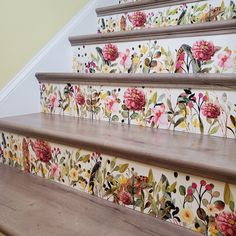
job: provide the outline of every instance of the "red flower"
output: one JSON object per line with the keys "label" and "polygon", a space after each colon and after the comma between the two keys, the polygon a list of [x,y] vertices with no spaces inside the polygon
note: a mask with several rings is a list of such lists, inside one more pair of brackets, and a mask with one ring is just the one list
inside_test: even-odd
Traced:
{"label": "red flower", "polygon": [[221,212],[216,218],[216,223],[221,233],[225,236],[236,236],[236,217],[235,213],[229,213],[231,212],[225,213],[227,212]]}
{"label": "red flower", "polygon": [[112,44],[106,44],[103,49],[102,52],[104,59],[108,61],[115,61],[119,56],[119,54],[117,46]]}
{"label": "red flower", "polygon": [[197,184],[196,183],[192,183],[192,188],[195,189],[197,188]]}
{"label": "red flower", "polygon": [[144,26],[144,25],[146,22],[147,18],[145,13],[140,11],[136,11],[138,12],[134,12],[131,16],[129,16],[130,23],[131,22],[134,27],[140,27]]}
{"label": "red flower", "polygon": [[203,40],[195,42],[192,48],[192,53],[194,57],[200,61],[207,61],[211,59],[214,55],[216,51],[216,49],[213,43],[212,42],[204,41],[206,40]]}
{"label": "red flower", "polygon": [[200,182],[201,186],[205,186],[206,185],[206,181],[205,180],[201,180]]}
{"label": "red flower", "polygon": [[193,195],[193,191],[191,187],[190,186],[187,190],[187,194],[188,196],[192,196]]}
{"label": "red flower", "polygon": [[205,117],[214,119],[218,118],[219,115],[220,117],[220,110],[221,110],[219,105],[215,103],[207,102],[205,102],[202,107],[201,110],[202,108],[202,112]]}
{"label": "red flower", "polygon": [[122,190],[119,194],[119,198],[122,203],[126,205],[131,205],[131,194],[127,192],[123,191]]}
{"label": "red flower", "polygon": [[135,88],[128,88],[125,92],[124,94],[125,104],[127,107],[129,109],[133,111],[138,111],[142,110],[146,103],[145,95],[143,91]]}
{"label": "red flower", "polygon": [[41,161],[47,163],[51,160],[52,157],[51,152],[51,148],[49,144],[46,141],[39,139],[35,141],[34,146],[34,151],[36,155],[37,158]]}
{"label": "red flower", "polygon": [[85,104],[85,97],[80,93],[78,93],[75,98],[76,104],[81,106]]}
{"label": "red flower", "polygon": [[214,187],[214,185],[212,184],[207,184],[205,187],[207,191],[211,191]]}

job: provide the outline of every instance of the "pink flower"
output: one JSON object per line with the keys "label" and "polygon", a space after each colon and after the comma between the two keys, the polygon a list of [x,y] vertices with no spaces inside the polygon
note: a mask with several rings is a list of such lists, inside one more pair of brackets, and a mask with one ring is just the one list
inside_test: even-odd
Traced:
{"label": "pink flower", "polygon": [[212,42],[204,41],[206,40],[203,40],[195,42],[192,48],[192,53],[194,57],[200,61],[207,61],[211,59],[214,55],[216,51],[216,49],[213,43]]}
{"label": "pink flower", "polygon": [[131,194],[127,192],[123,191],[122,190],[119,194],[119,199],[123,204],[127,205],[131,205]]}
{"label": "pink flower", "polygon": [[57,106],[57,93],[55,93],[51,95],[49,99],[49,102],[48,107],[51,109],[55,109],[53,108]]}
{"label": "pink flower", "polygon": [[205,187],[207,191],[211,191],[214,187],[214,185],[212,184],[207,184]]}
{"label": "pink flower", "polygon": [[34,146],[34,151],[36,155],[37,158],[41,161],[47,163],[51,160],[52,156],[51,153],[51,149],[50,145],[46,141],[39,139],[35,141]]}
{"label": "pink flower", "polygon": [[134,27],[143,27],[146,22],[147,18],[145,13],[140,11],[136,11],[138,12],[134,12],[131,16],[128,17],[130,21]]}
{"label": "pink flower", "polygon": [[81,106],[85,104],[85,98],[81,93],[77,93],[76,97],[75,98],[76,104]]}
{"label": "pink flower", "polygon": [[155,122],[153,123],[157,126],[160,125],[164,124],[162,125],[167,125],[168,123],[167,117],[165,113],[165,105],[163,104],[159,106],[157,106],[151,109],[152,113],[152,115],[151,122]]}
{"label": "pink flower", "polygon": [[225,236],[236,236],[236,214],[232,212],[233,213],[227,212],[221,212],[216,218],[216,223],[221,233]]}
{"label": "pink flower", "polygon": [[201,186],[206,186],[206,184],[207,184],[205,180],[201,180],[200,183]]}
{"label": "pink flower", "polygon": [[119,56],[118,49],[116,45],[110,44],[106,44],[103,49],[102,52],[104,59],[108,61],[115,61]]}
{"label": "pink flower", "polygon": [[197,184],[196,183],[192,183],[192,187],[193,189],[197,189]]}
{"label": "pink flower", "polygon": [[227,50],[222,52],[218,55],[219,62],[219,64],[218,62],[219,67],[228,69],[232,67],[233,67],[233,63],[234,63],[232,59],[231,58],[232,52],[231,50]]}
{"label": "pink flower", "polygon": [[177,70],[181,69],[184,63],[185,56],[185,52],[181,52],[177,57],[176,66],[176,70]]}
{"label": "pink flower", "polygon": [[129,55],[130,55],[130,50],[128,49],[127,48],[125,53],[120,53],[120,57],[121,59],[120,64],[124,66],[126,68],[130,68],[132,64],[132,60]]}
{"label": "pink flower", "polygon": [[202,109],[201,107],[202,113],[205,117],[214,119],[218,118],[219,115],[220,117],[221,110],[219,105],[215,103],[209,102],[205,102],[202,107]]}
{"label": "pink flower", "polygon": [[187,190],[187,194],[188,196],[192,196],[193,194],[193,190],[190,186]]}
{"label": "pink flower", "polygon": [[136,88],[128,88],[125,92],[124,94],[125,104],[127,107],[129,109],[133,111],[138,111],[142,110],[145,106],[146,102],[145,95],[143,91]]}
{"label": "pink flower", "polygon": [[110,112],[117,112],[119,109],[118,104],[116,100],[117,99],[112,96],[108,96],[106,99],[105,106],[106,104],[106,109]]}
{"label": "pink flower", "polygon": [[59,165],[58,164],[52,163],[50,166],[51,173],[51,177],[58,178],[59,176],[59,170],[60,172]]}

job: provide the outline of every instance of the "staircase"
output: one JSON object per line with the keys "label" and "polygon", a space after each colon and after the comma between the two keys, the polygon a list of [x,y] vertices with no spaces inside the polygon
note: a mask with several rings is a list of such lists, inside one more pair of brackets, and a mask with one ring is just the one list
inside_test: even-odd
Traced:
{"label": "staircase", "polygon": [[[98,21],[98,33],[93,35],[73,36],[69,38],[72,48],[72,73],[36,73],[39,82],[42,113],[0,119],[1,140],[0,149],[1,172],[0,189],[7,192],[0,195],[0,200],[5,203],[0,212],[0,230],[7,235],[29,235],[86,235],[182,235],[236,236],[236,141],[236,47],[235,43],[236,31],[236,3],[231,0],[172,0],[145,0],[141,1],[117,1],[117,5],[97,9]],[[17,197],[28,200],[27,209],[18,206],[16,212],[9,210],[18,202]],[[40,213],[35,205],[50,209],[51,203],[64,217],[60,217],[48,210]],[[30,225],[27,230],[24,222],[19,222],[14,219],[14,214],[22,215]],[[49,224],[49,219],[57,225],[64,225],[59,229]],[[46,217],[45,224],[35,223]],[[76,210],[75,220],[70,215]],[[16,168],[30,174],[19,172]]]}

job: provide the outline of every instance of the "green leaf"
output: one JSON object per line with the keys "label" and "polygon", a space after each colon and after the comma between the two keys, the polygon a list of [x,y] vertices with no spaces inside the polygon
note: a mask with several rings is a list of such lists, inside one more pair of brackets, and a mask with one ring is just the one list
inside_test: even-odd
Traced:
{"label": "green leaf", "polygon": [[232,212],[236,211],[235,210],[235,205],[234,201],[230,201],[229,203],[229,207]]}
{"label": "green leaf", "polygon": [[156,92],[152,95],[151,100],[153,104],[156,104],[157,100],[157,92]]}
{"label": "green leaf", "polygon": [[88,162],[88,161],[90,158],[90,154],[86,154],[88,155],[84,155],[79,158],[79,161],[82,161],[84,163]]}
{"label": "green leaf", "polygon": [[177,183],[178,182],[174,182],[173,184],[168,187],[168,191],[171,192],[173,192],[175,190]]}
{"label": "green leaf", "polygon": [[116,163],[116,159],[114,159],[116,158],[112,159],[110,165],[111,169],[113,169],[115,167]]}
{"label": "green leaf", "polygon": [[113,171],[119,171],[119,166],[116,166]]}
{"label": "green leaf", "polygon": [[143,200],[141,199],[137,199],[134,204],[135,206],[142,207],[143,205]]}
{"label": "green leaf", "polygon": [[148,183],[152,183],[154,180],[154,178],[152,169],[149,169],[148,178]]}
{"label": "green leaf", "polygon": [[219,125],[217,126],[216,126],[209,131],[209,135],[210,133],[212,135],[217,133],[220,127]]}
{"label": "green leaf", "polygon": [[185,121],[185,117],[181,117],[183,118],[180,118],[175,122],[174,127],[175,128],[183,122]]}
{"label": "green leaf", "polygon": [[123,118],[128,118],[129,116],[129,112],[127,111],[122,111],[121,114]]}
{"label": "green leaf", "polygon": [[208,5],[208,3],[203,4],[202,6],[198,7],[197,11],[198,11],[202,12],[204,9],[205,11],[205,9]]}
{"label": "green leaf", "polygon": [[129,164],[122,164],[120,165],[119,166],[119,171],[120,173],[124,173],[128,168]]}
{"label": "green leaf", "polygon": [[224,191],[224,200],[225,204],[227,204],[228,205],[230,201],[230,194],[231,196],[229,184],[225,184]]}
{"label": "green leaf", "polygon": [[206,208],[209,203],[207,199],[203,199],[202,202],[202,203]]}
{"label": "green leaf", "polygon": [[112,117],[112,121],[119,121],[119,117],[117,115],[113,115]]}
{"label": "green leaf", "polygon": [[180,185],[179,188],[180,195],[185,196],[186,194],[186,188],[182,185]]}
{"label": "green leaf", "polygon": [[139,115],[138,113],[131,113],[133,114],[129,117],[132,119],[136,119]]}

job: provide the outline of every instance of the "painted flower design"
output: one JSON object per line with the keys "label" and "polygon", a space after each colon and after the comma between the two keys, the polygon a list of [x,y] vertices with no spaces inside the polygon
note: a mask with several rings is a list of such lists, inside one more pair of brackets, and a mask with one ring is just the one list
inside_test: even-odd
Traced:
{"label": "painted flower design", "polygon": [[81,106],[85,104],[85,99],[84,94],[83,96],[80,92],[78,93],[77,94],[75,98],[76,104]]}
{"label": "painted flower design", "polygon": [[119,198],[120,202],[124,204],[125,205],[131,205],[132,201],[131,200],[131,194],[125,191],[121,191],[119,194]]}
{"label": "painted flower design", "polygon": [[136,88],[129,88],[125,91],[124,96],[125,104],[129,110],[135,111],[139,111],[143,109],[144,108],[146,104],[146,100],[145,96],[144,91]]}
{"label": "painted flower design", "polygon": [[163,104],[159,105],[161,106],[155,106],[155,107],[151,109],[152,115],[150,119],[150,122],[153,122],[156,126],[163,125],[167,125],[168,123],[167,117],[165,113],[166,111],[165,105]]}
{"label": "painted flower design", "polygon": [[216,49],[213,43],[213,42],[203,40],[195,42],[192,48],[192,53],[195,59],[199,60],[200,61],[205,61],[212,60],[210,59],[214,56]]}
{"label": "painted flower design", "polygon": [[194,218],[195,218],[193,213],[191,209],[189,208],[184,208],[180,213],[180,217],[182,221],[183,222],[188,224],[192,224],[194,220]]}
{"label": "painted flower design", "polygon": [[108,96],[106,99],[105,103],[106,107],[106,110],[111,113],[112,112],[116,112],[120,109],[119,108],[116,98],[115,98],[112,96]]}
{"label": "painted flower design", "polygon": [[47,142],[43,140],[39,139],[37,140],[36,140],[33,146],[34,147],[34,151],[36,155],[37,158],[41,161],[47,163],[51,160],[52,156],[51,148],[48,142]]}
{"label": "painted flower design", "polygon": [[147,20],[147,17],[145,13],[146,12],[138,11],[136,12],[135,12],[131,15],[128,17],[130,21],[134,27],[143,27],[145,24]]}
{"label": "painted flower design", "polygon": [[60,169],[58,164],[54,163],[52,163],[50,167],[51,173],[51,177],[58,178],[60,174]]}
{"label": "painted flower design", "polygon": [[69,173],[69,174],[71,181],[75,181],[74,182],[78,181],[79,176],[78,171],[74,168],[72,168]]}
{"label": "painted flower design", "polygon": [[236,214],[232,212],[221,212],[216,218],[216,222],[219,229],[221,233],[223,233],[224,236],[235,236],[236,234]]}
{"label": "painted flower design", "polygon": [[232,54],[232,51],[231,50],[228,50],[224,51],[218,54],[219,63],[218,61],[219,68],[220,67],[224,69],[228,69],[232,67],[233,67],[234,63],[233,59],[231,58]]}
{"label": "painted flower design", "polygon": [[53,110],[57,105],[57,93],[53,93],[49,98],[49,104],[48,105],[49,109]]}
{"label": "painted flower design", "polygon": [[215,119],[219,117],[221,112],[221,109],[219,105],[215,103],[209,102],[205,102],[202,107],[201,110],[202,110],[202,114],[206,117],[208,118]]}
{"label": "painted flower design", "polygon": [[113,44],[106,44],[102,50],[102,53],[105,60],[110,61],[115,61],[119,56],[119,54],[117,46]]}

